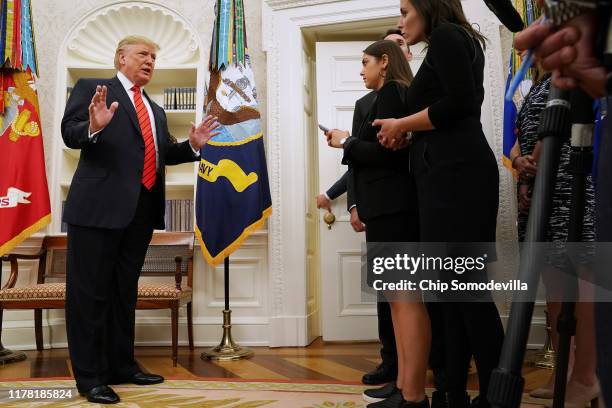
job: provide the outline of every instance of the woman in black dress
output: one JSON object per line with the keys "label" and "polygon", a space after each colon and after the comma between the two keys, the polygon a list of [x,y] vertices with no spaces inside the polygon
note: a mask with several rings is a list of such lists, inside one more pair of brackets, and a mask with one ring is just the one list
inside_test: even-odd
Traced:
{"label": "woman in black dress", "polygon": [[[497,161],[483,133],[480,117],[484,94],[483,79],[485,38],[471,26],[464,15],[460,0],[401,0],[401,15],[399,27],[410,45],[423,41],[428,42],[428,54],[407,93],[407,105],[412,109],[408,117],[376,121],[372,124],[383,126],[378,136],[382,145],[393,148],[404,139],[407,132],[413,132],[414,141],[411,147],[411,172],[416,184],[420,227],[420,242],[425,243],[448,243],[446,255],[459,256],[482,256],[484,249],[488,249],[489,261],[495,257],[494,249],[471,247],[470,243],[494,243],[496,239],[496,224],[499,195],[498,189],[499,181]],[[447,376],[447,401],[450,407],[466,407],[469,403],[466,388],[469,360],[474,356],[478,371],[480,390],[479,406],[488,406],[486,396],[492,370],[497,366],[503,341],[503,329],[499,315],[490,293],[480,293],[479,302],[446,302],[441,305],[444,314]],[[486,280],[486,270],[478,274],[470,273],[469,279]]]}
{"label": "woman in black dress", "polygon": [[[414,188],[409,182],[409,151],[405,140],[397,150],[386,149],[376,140],[377,129],[370,125],[377,118],[388,118],[406,115],[408,111],[403,102],[405,94],[412,80],[412,73],[408,63],[399,46],[392,41],[378,41],[364,50],[362,75],[367,88],[377,91],[376,101],[357,134],[349,137],[348,133],[334,129],[326,134],[330,146],[344,149],[343,163],[348,164],[352,171],[355,199],[360,218],[366,225],[366,240],[368,244],[368,262],[372,257],[372,243],[418,242],[418,219],[414,197]],[[425,393],[426,375],[430,344],[430,326],[427,312],[418,292],[402,293],[384,291],[384,295],[389,299],[398,355],[398,376],[394,393],[385,400],[368,405],[368,407],[403,407],[424,408],[429,405]],[[372,285],[375,278],[368,266],[368,284]]]}

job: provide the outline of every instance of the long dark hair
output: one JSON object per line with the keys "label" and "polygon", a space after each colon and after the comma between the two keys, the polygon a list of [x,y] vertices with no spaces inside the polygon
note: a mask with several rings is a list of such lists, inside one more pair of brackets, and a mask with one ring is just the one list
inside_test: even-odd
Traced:
{"label": "long dark hair", "polygon": [[392,81],[399,83],[405,86],[410,86],[413,79],[413,74],[409,64],[404,54],[398,44],[393,41],[387,40],[380,40],[367,47],[363,52],[367,55],[377,58],[379,60],[383,58],[383,55],[387,55],[388,59],[388,64],[385,79],[385,84]]}
{"label": "long dark hair", "polygon": [[464,28],[467,32],[481,43],[485,49],[487,38],[474,28],[469,22],[465,16],[460,0],[409,0],[424,21],[425,35],[428,40],[432,31],[441,24],[446,23],[451,23],[456,24]]}

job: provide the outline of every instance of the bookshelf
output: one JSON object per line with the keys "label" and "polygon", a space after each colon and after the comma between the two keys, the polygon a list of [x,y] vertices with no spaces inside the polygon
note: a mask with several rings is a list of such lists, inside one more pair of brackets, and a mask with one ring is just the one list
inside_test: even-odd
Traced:
{"label": "bookshelf", "polygon": [[[186,140],[191,123],[201,121],[204,100],[206,68],[195,35],[188,26],[177,21],[172,16],[166,15],[155,6],[137,7],[119,4],[113,12],[100,14],[74,33],[69,39],[60,59],[58,90],[56,109],[56,132],[52,189],[52,209],[54,216],[50,229],[52,233],[60,233],[64,229],[61,222],[62,207],[67,195],[80,158],[80,150],[67,148],[63,143],[59,124],[71,89],[80,78],[111,78],[117,74],[113,64],[114,50],[119,39],[132,34],[144,35],[161,45],[152,81],[144,87],[145,91],[154,102],[165,109],[169,131],[180,142]],[[197,162],[166,167],[166,190],[167,208],[180,209],[183,215],[172,224],[193,230],[193,205],[195,198],[195,185],[197,174]],[[186,90],[190,91],[189,99],[183,98],[178,110],[168,106],[168,89],[180,89],[184,95]],[[106,36],[97,36],[94,41],[98,44],[91,44],[91,30],[87,28],[114,27]],[[155,28],[164,25],[174,33],[160,33]],[[177,38],[185,40],[177,44]],[[126,21],[137,22],[125,25]]]}

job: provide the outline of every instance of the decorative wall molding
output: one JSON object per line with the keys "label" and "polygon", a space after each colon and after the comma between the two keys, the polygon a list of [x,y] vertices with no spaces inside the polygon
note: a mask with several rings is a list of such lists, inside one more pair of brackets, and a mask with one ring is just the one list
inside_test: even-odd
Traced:
{"label": "decorative wall molding", "polygon": [[[487,19],[483,25],[484,35],[492,42],[494,46],[487,47],[486,53],[487,67],[486,75],[489,83],[489,95],[491,102],[492,125],[493,135],[489,140],[493,142],[492,147],[497,160],[500,178],[499,189],[499,203],[497,236],[498,263],[497,267],[502,269],[504,278],[513,279],[517,270],[518,262],[516,255],[518,251],[518,240],[516,232],[516,212],[515,203],[516,197],[514,183],[511,175],[502,163],[503,151],[503,91],[505,87],[503,81],[503,67],[501,51],[501,37],[500,32],[501,24],[495,19]],[[503,301],[505,310],[500,311],[504,315],[509,314],[512,298],[510,293],[506,293]]]}
{"label": "decorative wall molding", "polygon": [[197,62],[198,56],[198,41],[195,34],[184,19],[175,12],[158,4],[143,2],[123,2],[114,4],[93,12],[84,18],[72,32],[67,41],[69,63],[73,60],[80,62],[87,62],[100,65],[109,65],[113,60],[118,40],[128,35],[143,35],[155,41],[163,52],[159,53],[158,66],[183,64]]}
{"label": "decorative wall molding", "polygon": [[268,6],[274,10],[279,10],[292,8],[296,8],[306,6],[310,6],[330,3],[344,1],[346,0],[264,0]]}
{"label": "decorative wall molding", "polygon": [[268,15],[269,19],[264,25],[264,32],[269,32],[267,47],[268,67],[267,71],[268,97],[268,147],[267,152],[273,210],[272,215],[269,219],[269,262],[271,274],[272,306],[271,314],[275,316],[282,314],[284,286],[283,282],[284,276],[284,267],[282,262],[282,249],[283,237],[281,225],[281,217],[282,213],[280,196],[281,192],[281,175],[280,171],[282,163],[280,138],[274,136],[280,134],[280,86],[270,87],[270,83],[279,84],[280,79],[281,65],[278,42],[272,33],[276,31],[275,21],[273,16]]}

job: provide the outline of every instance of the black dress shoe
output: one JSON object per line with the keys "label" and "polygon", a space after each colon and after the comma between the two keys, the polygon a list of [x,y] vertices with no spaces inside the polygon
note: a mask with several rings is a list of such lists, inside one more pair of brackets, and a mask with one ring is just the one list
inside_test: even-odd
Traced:
{"label": "black dress shoe", "polygon": [[405,400],[401,392],[397,392],[390,397],[384,400],[374,403],[367,405],[367,408],[430,408],[429,401],[426,395],[421,402],[414,402]]}
{"label": "black dress shoe", "polygon": [[447,408],[470,408],[470,398],[467,392],[445,392]]}
{"label": "black dress shoe", "polygon": [[448,405],[446,399],[446,395],[443,391],[435,390],[437,391],[433,391],[431,401],[431,408],[448,408]]}
{"label": "black dress shoe", "polygon": [[89,402],[101,404],[115,404],[120,402],[120,398],[111,388],[106,385],[101,385],[95,387],[84,393],[79,393],[85,396]]}
{"label": "black dress shoe", "polygon": [[481,395],[478,395],[472,400],[470,404],[470,408],[490,408],[490,404],[487,398]]}
{"label": "black dress shoe", "polygon": [[362,397],[366,402],[371,403],[378,402],[382,400],[386,399],[397,393],[402,392],[397,387],[395,382],[391,382],[379,388],[368,389],[363,392]]}
{"label": "black dress shoe", "polygon": [[398,408],[404,399],[401,392],[398,392],[383,400],[377,402],[371,403],[366,406],[368,408]]}
{"label": "black dress shoe", "polygon": [[419,402],[415,402],[403,400],[400,404],[398,408],[429,408],[430,406],[427,396],[425,396],[423,400]]}
{"label": "black dress shoe", "polygon": [[397,379],[397,367],[392,367],[388,365],[384,364],[380,364],[376,369],[362,376],[362,383],[368,385],[379,385],[394,381]]}
{"label": "black dress shoe", "polygon": [[150,385],[162,383],[165,380],[162,376],[154,374],[148,374],[141,372],[137,372],[131,376],[118,379],[109,384],[117,384],[130,383],[138,385]]}

